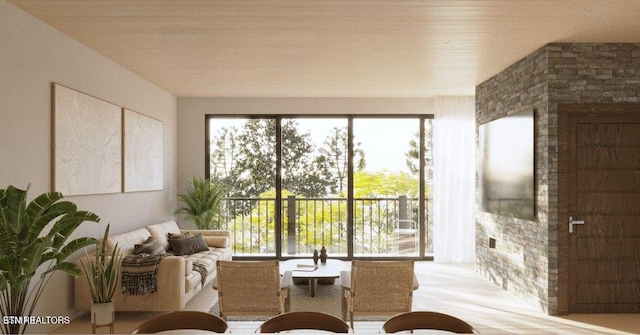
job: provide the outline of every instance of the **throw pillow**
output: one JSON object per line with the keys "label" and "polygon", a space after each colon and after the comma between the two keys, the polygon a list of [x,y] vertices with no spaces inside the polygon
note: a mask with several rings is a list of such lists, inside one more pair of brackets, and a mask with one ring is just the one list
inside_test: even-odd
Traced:
{"label": "throw pillow", "polygon": [[190,232],[187,232],[178,234],[174,233],[167,233],[167,236],[169,240],[174,239],[181,239],[191,237],[193,237],[193,234]]}
{"label": "throw pillow", "polygon": [[201,234],[196,236],[179,239],[170,239],[169,241],[172,252],[177,256],[189,255],[195,253],[209,250]]}
{"label": "throw pillow", "polygon": [[166,252],[164,249],[156,239],[150,236],[146,241],[141,244],[134,244],[134,254],[143,254],[156,255],[163,254]]}

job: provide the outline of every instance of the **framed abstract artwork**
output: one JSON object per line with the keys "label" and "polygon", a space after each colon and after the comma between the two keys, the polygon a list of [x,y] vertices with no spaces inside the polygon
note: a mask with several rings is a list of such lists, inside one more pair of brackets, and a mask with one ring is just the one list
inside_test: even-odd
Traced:
{"label": "framed abstract artwork", "polygon": [[127,109],[123,109],[124,135],[124,177],[123,191],[127,192],[163,190],[163,122]]}
{"label": "framed abstract artwork", "polygon": [[52,189],[66,196],[111,193],[121,192],[122,178],[122,114],[121,107],[105,101],[58,84],[52,83],[52,90]]}

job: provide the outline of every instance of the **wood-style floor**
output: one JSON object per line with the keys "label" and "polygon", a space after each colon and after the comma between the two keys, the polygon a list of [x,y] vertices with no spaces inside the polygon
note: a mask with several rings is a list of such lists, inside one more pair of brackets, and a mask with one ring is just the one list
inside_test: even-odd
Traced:
{"label": "wood-style floor", "polygon": [[[447,265],[430,262],[416,262],[415,270],[421,286],[414,294],[414,310],[422,310],[437,311],[453,315],[466,321],[472,325],[482,334],[640,334],[640,314],[579,314],[557,317],[549,316],[477,275],[472,266]],[[116,313],[116,333],[128,333],[145,320],[160,313]],[[217,299],[215,292],[209,288],[204,290],[188,303],[186,310],[208,311]],[[92,333],[88,313],[70,323],[56,330],[54,334],[69,334]],[[231,333],[251,334],[261,322],[230,321]],[[378,333],[382,322],[361,321],[355,323],[354,333],[367,334]],[[97,333],[108,333],[108,328],[100,328]]]}

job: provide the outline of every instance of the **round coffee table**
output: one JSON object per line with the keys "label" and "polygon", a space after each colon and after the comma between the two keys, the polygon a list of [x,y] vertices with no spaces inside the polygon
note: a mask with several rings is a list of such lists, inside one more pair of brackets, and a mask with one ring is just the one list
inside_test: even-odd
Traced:
{"label": "round coffee table", "polygon": [[308,279],[309,281],[310,296],[314,298],[318,282],[318,279],[334,279],[339,277],[341,271],[350,270],[349,264],[350,263],[335,259],[327,259],[326,263],[318,262],[317,267],[314,267],[313,259],[292,259],[280,262],[280,272],[282,276],[287,271],[292,271],[292,278],[299,278]]}

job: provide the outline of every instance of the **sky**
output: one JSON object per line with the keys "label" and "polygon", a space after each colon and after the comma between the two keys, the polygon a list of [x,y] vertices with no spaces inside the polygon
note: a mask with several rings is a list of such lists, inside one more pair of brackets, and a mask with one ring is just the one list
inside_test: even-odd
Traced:
{"label": "sky", "polygon": [[[405,161],[405,154],[409,148],[409,141],[413,138],[419,127],[419,123],[418,119],[379,119],[364,118],[360,119],[354,119],[354,142],[360,142],[360,146],[365,152],[366,164],[365,171],[372,172],[384,169],[397,172],[403,171],[408,172]],[[311,132],[314,143],[321,147],[326,135],[330,129],[340,122],[346,127],[346,119],[339,120],[333,119],[299,119],[300,129]]]}

